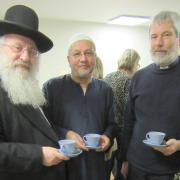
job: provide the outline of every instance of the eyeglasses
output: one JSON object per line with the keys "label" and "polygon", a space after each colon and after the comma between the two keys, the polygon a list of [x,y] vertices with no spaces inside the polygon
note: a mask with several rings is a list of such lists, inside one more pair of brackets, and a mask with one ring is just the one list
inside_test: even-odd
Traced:
{"label": "eyeglasses", "polygon": [[79,58],[83,55],[86,57],[91,57],[95,56],[95,52],[93,51],[87,51],[83,52],[77,51],[78,52],[73,52],[71,55],[75,58]]}
{"label": "eyeglasses", "polygon": [[35,58],[39,56],[39,51],[37,49],[29,48],[24,48],[20,45],[16,45],[2,44],[3,46],[7,46],[8,47],[15,53],[20,54],[24,52],[25,51],[27,51],[28,55],[32,58]]}

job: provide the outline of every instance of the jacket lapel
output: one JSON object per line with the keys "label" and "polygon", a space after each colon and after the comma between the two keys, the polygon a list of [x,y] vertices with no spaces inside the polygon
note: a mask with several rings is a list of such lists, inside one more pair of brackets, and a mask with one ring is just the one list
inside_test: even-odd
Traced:
{"label": "jacket lapel", "polygon": [[45,135],[57,143],[58,139],[57,135],[56,135],[51,126],[47,121],[39,109],[34,109],[33,107],[27,106],[23,106],[23,109],[22,106],[17,106],[18,110],[22,112],[21,113],[25,116],[25,118],[28,120],[38,129]]}

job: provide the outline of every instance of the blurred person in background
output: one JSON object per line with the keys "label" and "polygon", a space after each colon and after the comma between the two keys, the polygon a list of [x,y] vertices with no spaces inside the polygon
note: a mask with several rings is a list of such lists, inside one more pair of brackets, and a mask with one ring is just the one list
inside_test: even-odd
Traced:
{"label": "blurred person in background", "polygon": [[99,79],[103,79],[103,64],[100,58],[97,56],[96,59],[96,64],[93,70],[92,75],[94,77],[98,78]]}
{"label": "blurred person in background", "polygon": [[[120,167],[122,163],[121,152],[121,147],[120,142],[122,129],[124,118],[124,109],[128,94],[128,89],[131,77],[132,77],[134,73],[138,70],[139,66],[139,64],[140,56],[136,50],[132,49],[126,49],[118,61],[118,70],[109,74],[105,76],[104,80],[112,87],[114,95],[115,111],[115,118],[118,123],[118,128],[119,126],[118,132],[118,136],[117,136],[115,144],[114,143],[114,149],[117,149],[112,156],[111,165],[113,168],[113,174],[115,178],[116,179],[120,179],[120,175],[121,176],[119,167]],[[116,147],[116,143],[118,147]]]}

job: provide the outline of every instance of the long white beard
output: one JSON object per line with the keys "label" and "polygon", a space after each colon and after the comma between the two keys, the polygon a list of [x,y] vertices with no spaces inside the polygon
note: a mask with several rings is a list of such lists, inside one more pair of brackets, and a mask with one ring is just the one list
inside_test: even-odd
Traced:
{"label": "long white beard", "polygon": [[46,101],[43,93],[39,86],[38,82],[35,77],[38,67],[38,62],[32,66],[30,72],[26,69],[16,68],[12,65],[11,61],[1,54],[0,55],[1,59],[0,60],[0,74],[4,90],[7,92],[8,96],[13,104],[31,105],[35,108],[37,108],[42,105],[45,104]]}

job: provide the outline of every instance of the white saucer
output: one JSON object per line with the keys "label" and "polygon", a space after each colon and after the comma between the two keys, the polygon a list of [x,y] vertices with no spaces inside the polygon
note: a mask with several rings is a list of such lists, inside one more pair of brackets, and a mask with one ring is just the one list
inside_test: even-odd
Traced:
{"label": "white saucer", "polygon": [[165,144],[161,144],[159,145],[152,143],[145,139],[144,141],[143,139],[143,143],[151,147],[156,148],[163,148],[168,146]]}
{"label": "white saucer", "polygon": [[101,146],[91,146],[87,145],[85,146],[89,149],[96,150],[101,148]]}
{"label": "white saucer", "polygon": [[74,157],[75,157],[81,154],[82,152],[82,150],[80,149],[76,149],[76,151],[71,154],[65,152],[60,149],[59,148],[59,152],[60,152],[66,156],[71,158]]}

